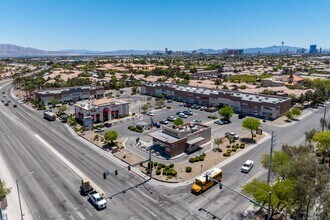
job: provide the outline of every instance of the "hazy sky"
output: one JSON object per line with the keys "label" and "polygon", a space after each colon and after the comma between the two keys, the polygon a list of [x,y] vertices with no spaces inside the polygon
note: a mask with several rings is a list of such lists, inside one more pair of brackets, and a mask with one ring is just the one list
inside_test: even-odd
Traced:
{"label": "hazy sky", "polygon": [[316,44],[324,48],[330,48],[330,0],[0,0],[0,43],[8,43],[48,50],[73,49],[107,50],[126,49],[163,49],[167,47],[174,50],[179,50],[205,48],[244,48],[262,46],[280,45],[283,40],[288,45],[308,48],[310,44]]}

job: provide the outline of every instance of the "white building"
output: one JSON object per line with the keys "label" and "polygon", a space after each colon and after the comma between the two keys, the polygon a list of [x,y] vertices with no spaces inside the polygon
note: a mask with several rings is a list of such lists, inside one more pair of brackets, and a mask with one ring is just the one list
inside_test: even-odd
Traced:
{"label": "white building", "polygon": [[87,116],[91,116],[92,117],[94,122],[103,122],[107,121],[126,116],[129,114],[129,103],[127,102],[115,99],[111,99],[103,98],[105,99],[100,99],[88,101],[84,101],[78,102],[74,105],[75,109],[75,115],[76,119],[81,120],[85,117]]}

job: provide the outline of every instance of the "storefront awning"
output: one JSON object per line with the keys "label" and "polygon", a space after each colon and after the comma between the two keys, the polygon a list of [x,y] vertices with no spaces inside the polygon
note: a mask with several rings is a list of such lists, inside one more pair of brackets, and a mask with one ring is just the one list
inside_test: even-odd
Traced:
{"label": "storefront awning", "polygon": [[205,139],[206,138],[201,137],[197,137],[197,138],[190,140],[186,142],[188,145],[191,145],[199,142]]}

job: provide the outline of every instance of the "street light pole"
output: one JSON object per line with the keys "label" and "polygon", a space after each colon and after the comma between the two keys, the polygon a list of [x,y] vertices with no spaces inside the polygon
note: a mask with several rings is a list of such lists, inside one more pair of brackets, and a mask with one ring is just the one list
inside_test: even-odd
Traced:
{"label": "street light pole", "polygon": [[29,172],[23,175],[16,179],[16,183],[17,191],[18,195],[19,203],[20,210],[21,220],[23,220],[23,215],[21,201],[19,189],[19,182],[18,184],[19,179],[23,178],[24,177],[28,174],[30,174],[30,175],[34,173],[35,172],[30,171]]}
{"label": "street light pole", "polygon": [[16,179],[16,183],[18,195],[19,203],[20,210],[21,220],[23,220],[23,216],[21,202],[20,196],[19,189],[18,179]]}
{"label": "street light pole", "polygon": [[[270,182],[270,178],[272,162],[272,158],[273,148],[275,145],[274,135],[274,131],[272,131],[271,143],[270,150],[269,166],[268,173],[267,183],[269,184]],[[271,192],[269,192],[269,197],[267,213],[267,220],[270,220],[270,216],[271,202]]]}

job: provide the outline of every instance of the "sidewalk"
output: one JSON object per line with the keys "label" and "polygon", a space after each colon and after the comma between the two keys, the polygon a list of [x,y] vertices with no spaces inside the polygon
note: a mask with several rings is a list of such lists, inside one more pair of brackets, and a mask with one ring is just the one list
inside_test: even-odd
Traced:
{"label": "sidewalk", "polygon": [[[16,220],[21,219],[20,212],[18,196],[17,190],[16,183],[14,179],[11,175],[9,170],[0,153],[0,177],[4,182],[5,180],[6,187],[11,188],[11,192],[7,197],[7,201],[8,205],[7,207],[3,212],[5,218],[4,219],[12,220]],[[24,220],[33,220],[32,215],[22,195],[20,195]]]}

